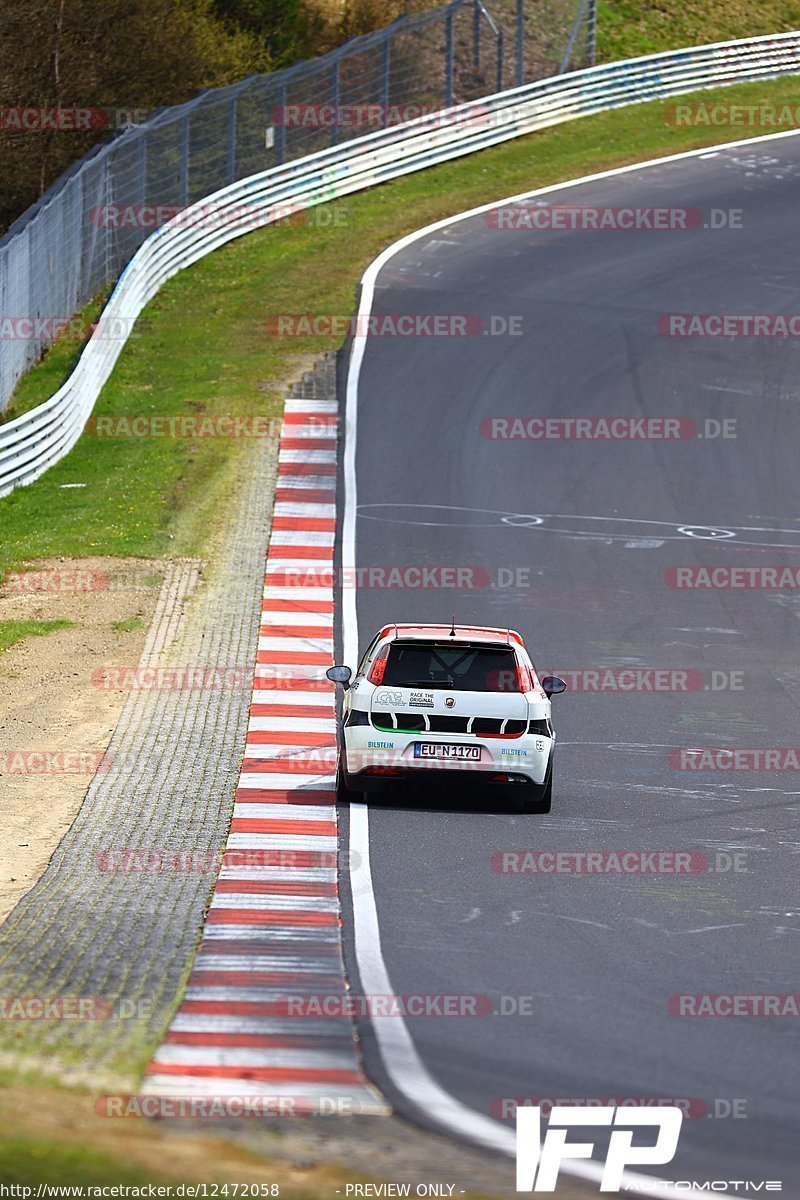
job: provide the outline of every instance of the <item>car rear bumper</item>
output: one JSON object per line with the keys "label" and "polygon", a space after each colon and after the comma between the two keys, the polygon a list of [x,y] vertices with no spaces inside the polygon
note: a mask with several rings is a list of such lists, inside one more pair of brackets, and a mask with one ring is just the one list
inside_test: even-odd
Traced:
{"label": "car rear bumper", "polygon": [[[476,786],[483,790],[488,784],[505,789],[519,787],[544,792],[550,775],[555,739],[537,735],[526,735],[512,739],[468,739],[399,734],[383,735],[367,727],[351,727],[344,730],[344,750],[342,766],[350,786],[363,791],[376,791],[411,780],[420,785],[457,782],[460,787]],[[480,760],[464,759],[421,759],[414,756],[415,743],[479,746],[481,753]]]}
{"label": "car rear bumper", "polygon": [[363,773],[354,777],[345,776],[348,790],[366,793],[372,795],[380,794],[389,797],[394,793],[400,796],[425,796],[446,793],[478,798],[490,795],[500,800],[510,800],[517,794],[529,802],[544,801],[552,771],[553,756],[551,754],[544,782],[538,783],[531,780],[501,783],[493,780],[491,775],[477,773],[470,775],[462,772],[429,770],[424,772],[412,771],[393,776],[370,776]]}

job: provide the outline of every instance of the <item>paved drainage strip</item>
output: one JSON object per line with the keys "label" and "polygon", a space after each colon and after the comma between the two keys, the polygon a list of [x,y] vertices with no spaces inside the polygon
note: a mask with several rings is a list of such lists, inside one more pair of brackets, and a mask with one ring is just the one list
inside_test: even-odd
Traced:
{"label": "paved drainage strip", "polygon": [[333,564],[335,517],[337,400],[331,398],[286,400],[254,686],[245,751],[226,850],[203,935],[183,1000],[145,1076],[143,1093],[173,1097],[203,1097],[225,1105],[224,1098],[273,1100],[276,1113],[371,1113],[388,1111],[361,1072],[352,1019],[346,1014],[337,872],[335,688],[324,676],[333,659]]}

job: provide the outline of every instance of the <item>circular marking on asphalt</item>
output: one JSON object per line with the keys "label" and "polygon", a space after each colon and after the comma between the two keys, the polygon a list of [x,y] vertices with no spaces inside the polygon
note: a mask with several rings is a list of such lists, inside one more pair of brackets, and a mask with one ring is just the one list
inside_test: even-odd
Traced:
{"label": "circular marking on asphalt", "polygon": [[544,518],[540,516],[526,515],[514,515],[512,516],[505,516],[501,518],[501,523],[517,527],[533,527],[542,525],[544,522]]}
{"label": "circular marking on asphalt", "polygon": [[735,532],[718,528],[689,526],[679,526],[677,531],[685,536],[709,540],[735,538]]}

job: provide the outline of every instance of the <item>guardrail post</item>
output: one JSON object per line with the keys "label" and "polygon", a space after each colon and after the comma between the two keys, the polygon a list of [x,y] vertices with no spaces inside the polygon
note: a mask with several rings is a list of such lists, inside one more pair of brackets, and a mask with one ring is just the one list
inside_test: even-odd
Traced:
{"label": "guardrail post", "polygon": [[[111,254],[112,234],[113,232],[110,221],[104,220],[103,239],[103,247],[105,282],[110,284],[116,272],[112,269]],[[114,199],[111,187],[111,175],[108,157],[103,160],[103,171],[102,190],[106,206],[107,213]],[[27,278],[31,279],[30,269]]]}
{"label": "guardrail post", "polygon": [[480,66],[480,28],[481,16],[479,4],[479,0],[473,0],[473,69],[478,70]]}
{"label": "guardrail post", "polygon": [[187,207],[189,202],[189,154],[190,138],[189,117],[187,113],[181,120],[180,176],[180,198],[179,203],[181,207]]}
{"label": "guardrail post", "polygon": [[282,85],[279,92],[279,103],[278,108],[280,116],[276,131],[276,137],[275,148],[277,165],[284,165],[286,154],[286,112],[287,90],[285,85]]}
{"label": "guardrail post", "polygon": [[453,105],[453,11],[452,6],[448,6],[445,22],[446,45],[445,54],[445,108]]}
{"label": "guardrail post", "polygon": [[590,20],[589,10],[594,0],[582,0],[574,21],[566,48],[563,55],[558,69],[557,74],[563,74],[569,70],[569,64],[579,31],[582,29],[584,20]]}
{"label": "guardrail post", "polygon": [[390,102],[391,45],[391,39],[388,35],[384,41],[382,49],[382,65],[381,69],[382,75],[381,93],[382,97],[383,113],[382,125],[385,127],[388,122],[388,117]]}
{"label": "guardrail post", "polygon": [[139,136],[140,148],[139,162],[140,180],[139,194],[142,205],[147,204],[147,182],[148,166],[147,143],[147,134],[143,129]]}
{"label": "guardrail post", "polygon": [[522,86],[524,82],[525,69],[524,68],[524,0],[516,0],[516,82],[517,86]]}
{"label": "guardrail post", "polygon": [[236,180],[236,152],[238,95],[234,94],[230,100],[228,113],[227,132],[228,143],[227,148],[227,180],[230,185]]}
{"label": "guardrail post", "polygon": [[337,145],[338,139],[339,115],[340,93],[340,60],[337,58],[332,66],[331,81],[334,118],[331,128],[331,138],[330,142],[331,146]]}

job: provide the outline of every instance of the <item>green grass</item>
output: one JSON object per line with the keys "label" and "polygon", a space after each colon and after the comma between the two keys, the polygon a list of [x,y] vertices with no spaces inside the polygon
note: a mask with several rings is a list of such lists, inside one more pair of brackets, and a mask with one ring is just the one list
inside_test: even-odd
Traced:
{"label": "green grass", "polygon": [[[267,316],[284,313],[348,314],[353,311],[358,281],[367,264],[389,243],[419,226],[476,205],[598,170],[748,135],[742,129],[675,128],[664,119],[671,100],[626,108],[561,125],[355,195],[342,202],[343,224],[274,227],[241,238],[171,280],[145,311],[96,407],[96,415],[275,414],[280,411],[281,383],[297,375],[299,356],[337,348],[339,337],[277,338],[264,332]],[[203,554],[210,532],[223,518],[245,439],[106,438],[84,435],[72,453],[33,485],[0,500],[0,573],[14,563],[46,556]],[[22,382],[10,415],[47,398],[59,383],[76,352],[74,344],[58,347]],[[800,78],[794,77],[694,94],[694,99],[742,103],[800,104]]]}
{"label": "green grass", "polygon": [[137,616],[113,622],[111,628],[117,632],[133,632],[141,630],[145,627],[145,623],[142,617],[138,616]]}
{"label": "green grass", "polygon": [[60,629],[71,627],[73,623],[67,620],[11,620],[7,621],[0,621],[0,651],[4,651],[32,636],[42,636]]}
{"label": "green grass", "polygon": [[606,0],[598,1],[597,62],[605,62],[659,52],[682,47],[792,30],[800,26],[800,4],[795,0],[760,0],[757,5],[742,0]]}
{"label": "green grass", "polygon": [[0,1134],[0,1184],[19,1183],[23,1184],[40,1183],[59,1185],[117,1185],[144,1186],[150,1183],[167,1183],[164,1179],[154,1178],[153,1170],[134,1167],[128,1161],[101,1153],[84,1144],[67,1145],[43,1139]]}

